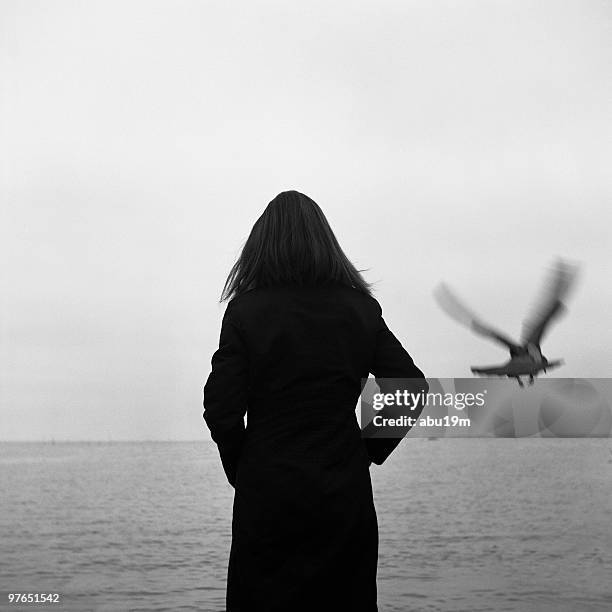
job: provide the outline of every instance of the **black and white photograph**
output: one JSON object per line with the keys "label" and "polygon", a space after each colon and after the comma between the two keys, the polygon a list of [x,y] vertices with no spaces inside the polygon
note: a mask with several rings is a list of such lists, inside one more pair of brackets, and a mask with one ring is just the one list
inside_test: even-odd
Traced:
{"label": "black and white photograph", "polygon": [[0,394],[0,610],[98,612],[607,612],[612,610],[612,4],[611,0],[407,0],[294,2],[275,0],[1,0],[0,5]]}

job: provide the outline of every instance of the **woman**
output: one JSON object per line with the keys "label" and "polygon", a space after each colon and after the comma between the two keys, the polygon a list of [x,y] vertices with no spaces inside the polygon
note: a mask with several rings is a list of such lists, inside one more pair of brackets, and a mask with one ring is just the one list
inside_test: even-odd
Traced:
{"label": "woman", "polygon": [[369,471],[370,463],[381,464],[399,442],[398,438],[363,439],[354,411],[365,380],[372,372],[383,390],[391,389],[384,379],[417,379],[417,390],[428,390],[423,375],[384,322],[378,302],[370,294],[369,286],[343,253],[321,209],[313,200],[295,190],[276,195],[256,222],[225,284],[221,300],[230,300],[223,318],[219,348],[212,357],[212,371],[204,388],[204,418],[218,447],[226,477],[235,490],[227,589],[227,612],[377,611],[376,585],[378,530]]}

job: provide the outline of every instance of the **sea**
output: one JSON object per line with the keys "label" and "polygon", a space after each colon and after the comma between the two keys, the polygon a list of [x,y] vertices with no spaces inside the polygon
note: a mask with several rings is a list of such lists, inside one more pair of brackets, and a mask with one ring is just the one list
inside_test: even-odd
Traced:
{"label": "sea", "polygon": [[[404,440],[384,465],[371,468],[380,535],[378,586],[380,612],[433,611],[612,611],[612,439],[533,438],[416,438]],[[0,443],[0,610],[147,611],[223,611],[230,536],[233,489],[226,483],[214,443],[202,442]],[[15,593],[58,594],[58,603],[9,603]]]}

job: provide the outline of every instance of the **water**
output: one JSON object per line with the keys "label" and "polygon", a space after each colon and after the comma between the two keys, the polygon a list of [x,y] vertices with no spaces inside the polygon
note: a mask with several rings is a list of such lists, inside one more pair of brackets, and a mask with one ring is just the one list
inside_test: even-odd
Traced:
{"label": "water", "polygon": [[[381,612],[416,610],[507,610],[568,611],[612,609],[612,443],[608,439],[413,439],[404,441],[384,466],[372,468],[380,531],[379,606]],[[213,444],[205,442],[186,443],[126,443],[0,444],[0,594],[0,609],[108,610],[198,610],[218,612],[224,609],[224,594],[233,491],[226,483]],[[60,593],[61,604],[9,606],[6,592]]]}

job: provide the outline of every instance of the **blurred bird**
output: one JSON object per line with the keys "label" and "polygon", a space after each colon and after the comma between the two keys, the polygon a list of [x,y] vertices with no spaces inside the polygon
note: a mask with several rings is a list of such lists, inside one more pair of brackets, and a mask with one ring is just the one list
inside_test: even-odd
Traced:
{"label": "blurred bird", "polygon": [[445,283],[441,283],[434,289],[434,296],[440,306],[449,316],[478,334],[489,338],[507,347],[511,358],[507,363],[498,366],[470,367],[474,374],[486,376],[506,376],[510,378],[516,378],[520,386],[524,386],[520,376],[529,376],[529,383],[533,384],[535,375],[563,364],[561,359],[549,360],[542,354],[540,346],[543,337],[552,321],[559,317],[566,309],[564,302],[578,275],[578,266],[558,259],[549,270],[542,292],[531,315],[524,321],[520,344],[484,322],[461,302]]}

